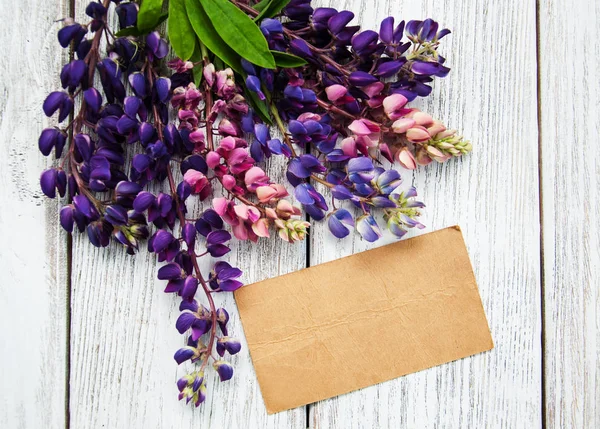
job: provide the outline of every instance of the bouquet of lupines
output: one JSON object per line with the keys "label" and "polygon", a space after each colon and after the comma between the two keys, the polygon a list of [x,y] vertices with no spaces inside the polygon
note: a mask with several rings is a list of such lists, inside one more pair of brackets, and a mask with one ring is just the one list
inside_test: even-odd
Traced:
{"label": "bouquet of lupines", "polygon": [[[190,360],[194,369],[178,381],[179,397],[198,406],[206,397],[205,370],[212,365],[223,382],[232,378],[233,369],[223,356],[240,352],[240,342],[228,334],[228,312],[214,303],[218,293],[239,289],[242,272],[224,261],[217,262],[209,273],[201,272],[197,259],[207,255],[220,259],[229,252],[228,242],[233,238],[256,241],[275,235],[289,244],[305,239],[311,221],[326,220],[333,235],[343,239],[353,226],[366,241],[375,241],[383,234],[373,214],[380,211],[390,232],[400,238],[412,227],[424,228],[418,219],[423,204],[416,200],[416,189],[403,187],[399,171],[382,167],[381,158],[409,169],[459,156],[471,150],[471,145],[431,116],[407,105],[412,100],[430,95],[433,78],[446,76],[449,71],[437,50],[441,39],[450,32],[431,20],[404,22],[385,17],[378,32],[350,25],[355,14],[330,8],[313,8],[308,0],[265,0],[261,1],[195,0],[145,0],[141,3],[104,0],[90,3],[85,11],[90,21],[82,25],[66,18],[57,38],[62,48],[70,48],[75,56],[60,72],[63,89],[50,93],[42,107],[48,117],[58,114],[58,126],[44,129],[39,139],[39,150],[47,156],[54,152],[57,166],[41,173],[41,187],[46,196],[65,198],[59,221],[68,232],[86,232],[92,245],[106,247],[113,239],[133,255],[144,239],[162,264],[157,277],[167,282],[165,291],[182,297],[176,329],[186,337],[186,344],[173,356],[179,365]],[[271,156],[284,157],[288,186],[273,181],[260,165]],[[206,202],[202,213],[190,213],[187,205],[193,197]],[[120,29],[109,29],[110,15],[117,14]],[[316,182],[330,189],[327,198],[313,187]],[[348,208],[336,208],[335,200],[350,202]],[[301,206],[295,206],[289,192]]]}

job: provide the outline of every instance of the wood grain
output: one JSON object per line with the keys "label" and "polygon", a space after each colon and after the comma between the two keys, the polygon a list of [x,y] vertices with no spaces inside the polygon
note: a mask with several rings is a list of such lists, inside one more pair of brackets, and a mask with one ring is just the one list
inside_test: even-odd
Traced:
{"label": "wood grain", "polygon": [[[319,2],[358,12],[355,20],[368,28],[377,29],[380,20],[391,14],[400,19],[434,18],[455,32],[442,43],[441,51],[453,69],[448,78],[436,81],[434,93],[420,106],[472,140],[475,152],[459,160],[423,168],[414,173],[403,171],[406,186],[414,183],[427,207],[425,222],[429,231],[458,223],[463,230],[496,347],[492,351],[318,403],[311,408],[309,422],[314,428],[409,428],[492,427],[531,428],[541,426],[540,257],[538,215],[538,183],[536,101],[535,2],[514,0],[501,2],[453,1],[357,1]],[[310,261],[313,265],[370,248],[370,244],[355,235],[342,241],[332,238],[324,222],[313,226]],[[379,245],[393,240],[388,236]]]}
{"label": "wood grain", "polygon": [[0,213],[0,236],[2,243],[0,254],[0,325],[2,329],[0,349],[0,425],[6,428],[63,428],[65,424],[65,404],[67,369],[66,353],[67,337],[67,240],[58,223],[59,202],[45,198],[40,189],[39,178],[41,171],[53,164],[54,154],[45,159],[38,151],[37,140],[42,129],[56,124],[56,120],[45,118],[41,105],[49,92],[60,88],[59,73],[67,52],[61,50],[55,35],[61,25],[54,21],[68,15],[68,1],[44,2],[29,0],[0,8],[0,20],[3,24],[0,40],[0,123],[0,194],[2,202]]}
{"label": "wood grain", "polygon": [[[123,250],[114,245],[106,249],[95,249],[83,235],[74,239],[73,251],[72,292],[71,379],[71,428],[170,428],[175,427],[240,428],[306,428],[306,416],[304,407],[268,417],[248,352],[232,294],[218,294],[215,299],[217,305],[226,307],[231,317],[228,327],[231,333],[242,340],[243,350],[230,360],[235,368],[234,379],[221,384],[212,369],[208,370],[207,402],[197,409],[177,401],[176,380],[193,367],[184,363],[179,369],[173,358],[174,352],[184,345],[184,338],[174,329],[180,300],[163,293],[165,282],[156,280],[157,264],[154,255],[143,249],[133,257],[127,256]],[[236,243],[226,260],[244,271],[243,282],[250,283],[305,268],[306,245],[290,246],[275,237],[261,240],[258,245]],[[268,171],[281,172],[272,176],[274,180],[284,181],[282,163],[280,159]],[[200,267],[206,275],[212,267],[215,260],[203,260]],[[88,1],[77,0],[76,16],[82,15]],[[167,183],[152,190],[168,192]],[[203,205],[197,204],[190,213],[200,213]]]}
{"label": "wood grain", "polygon": [[597,218],[600,208],[600,150],[598,146],[600,103],[598,88],[600,60],[600,30],[598,23],[600,16],[600,4],[596,1],[569,2],[562,0],[540,2],[540,88],[543,215],[545,357],[546,428],[600,428],[600,229]]}

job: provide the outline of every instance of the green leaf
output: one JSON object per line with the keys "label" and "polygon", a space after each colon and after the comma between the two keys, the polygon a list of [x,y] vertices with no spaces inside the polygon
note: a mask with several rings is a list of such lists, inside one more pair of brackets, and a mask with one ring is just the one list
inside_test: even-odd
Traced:
{"label": "green leaf", "polygon": [[273,123],[269,111],[268,107],[265,101],[259,99],[257,94],[252,91],[248,90],[244,84],[244,91],[245,97],[248,102],[253,109],[266,124],[272,125]]}
{"label": "green leaf", "polygon": [[261,11],[270,4],[273,0],[263,0],[253,6],[254,9],[258,11]]}
{"label": "green leaf", "polygon": [[163,0],[143,0],[138,13],[137,20],[137,27],[142,33],[151,30],[157,26],[161,16]]}
{"label": "green leaf", "polygon": [[264,18],[272,18],[281,12],[282,9],[288,4],[290,0],[270,0],[260,11],[259,15],[253,19],[256,22],[258,22]]}
{"label": "green leaf", "polygon": [[283,52],[277,51],[272,50],[271,52],[273,56],[278,67],[287,68],[291,68],[300,67],[307,64],[305,60],[297,56]]}
{"label": "green leaf", "polygon": [[264,36],[258,26],[243,12],[228,0],[199,0],[218,33],[221,38],[236,52],[251,63],[264,68],[274,69],[276,66],[273,56],[269,50],[268,44]]}
{"label": "green leaf", "polygon": [[141,36],[141,32],[135,27],[128,27],[118,31],[115,35],[117,37],[137,36]]}
{"label": "green leaf", "polygon": [[161,24],[168,18],[168,12],[163,12],[160,16],[158,21],[155,26],[149,29],[142,31],[135,27],[129,27],[119,30],[115,35],[116,37],[139,36],[148,33]]}
{"label": "green leaf", "polygon": [[238,72],[242,70],[239,57],[223,40],[219,35],[212,24],[208,16],[204,10],[199,0],[185,0],[185,5],[189,20],[195,32],[202,43],[212,52],[218,57]]}
{"label": "green leaf", "polygon": [[196,46],[196,38],[191,24],[188,18],[185,6],[185,0],[169,0],[168,36],[176,55],[183,60],[188,60],[192,55]]}
{"label": "green leaf", "polygon": [[201,50],[199,45],[194,36],[195,44],[195,48],[190,60],[194,62],[195,64],[192,70],[193,79],[195,84],[197,88],[199,88],[203,77],[203,61]]}

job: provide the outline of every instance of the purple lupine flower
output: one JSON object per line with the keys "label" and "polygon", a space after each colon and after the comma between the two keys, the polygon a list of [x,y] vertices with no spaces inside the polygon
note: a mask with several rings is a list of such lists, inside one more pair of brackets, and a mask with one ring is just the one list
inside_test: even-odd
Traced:
{"label": "purple lupine flower", "polygon": [[352,216],[348,210],[344,209],[338,209],[330,214],[328,220],[328,226],[333,235],[338,238],[342,238],[346,237],[349,233],[348,225],[354,227],[354,220]]}
{"label": "purple lupine flower", "polygon": [[229,315],[227,311],[223,308],[219,308],[216,312],[217,316],[217,322],[220,328],[222,333],[226,336],[228,335],[227,324],[229,320]]}
{"label": "purple lupine flower", "polygon": [[119,24],[121,29],[129,27],[136,25],[139,8],[138,4],[131,2],[121,3],[116,7],[115,11],[119,19]]}
{"label": "purple lupine flower", "polygon": [[166,41],[160,37],[159,31],[155,31],[150,33],[146,36],[146,40],[147,50],[149,57],[153,56],[159,59],[164,58],[168,53],[169,47]]}
{"label": "purple lupine flower", "polygon": [[62,132],[56,128],[47,128],[42,131],[38,141],[39,150],[44,156],[48,156],[51,152],[54,147],[57,159],[61,156],[66,140],[66,135]]}
{"label": "purple lupine flower", "polygon": [[359,157],[357,158],[353,158],[348,161],[347,169],[348,173],[348,177],[351,182],[358,184],[366,183],[372,180],[375,175],[372,159],[368,157]]}
{"label": "purple lupine flower", "polygon": [[231,355],[238,353],[241,349],[241,344],[238,339],[226,336],[218,339],[216,347],[217,352],[222,358],[224,355],[226,351]]}
{"label": "purple lupine flower", "polygon": [[382,235],[382,234],[374,218],[370,215],[363,215],[357,219],[356,228],[362,237],[364,239],[369,242],[373,242],[379,239]]}
{"label": "purple lupine flower", "polygon": [[206,237],[207,251],[212,257],[220,257],[224,255],[230,251],[229,247],[225,245],[231,238],[230,233],[224,230],[215,230],[208,233]]}
{"label": "purple lupine flower", "polygon": [[113,204],[106,207],[105,212],[105,218],[108,222],[114,226],[118,226],[127,225],[128,219],[127,209],[119,205]]}
{"label": "purple lupine flower", "polygon": [[199,311],[185,311],[181,313],[176,323],[176,328],[181,335],[190,329],[192,330],[191,337],[194,341],[198,340],[201,336],[210,331],[211,327],[210,312],[207,315],[203,308]]}
{"label": "purple lupine flower", "polygon": [[62,91],[56,91],[51,93],[50,93],[43,103],[43,109],[46,116],[50,117],[57,111],[59,111],[59,115],[58,120],[60,122],[64,121],[70,114],[73,108],[73,102],[69,95]]}
{"label": "purple lupine flower", "polygon": [[223,360],[218,360],[213,363],[213,367],[217,372],[221,382],[226,381],[232,378],[234,370],[232,366],[227,362]]}
{"label": "purple lupine flower", "polygon": [[63,48],[67,48],[73,41],[75,51],[79,47],[80,43],[87,33],[87,28],[77,23],[72,23],[74,24],[67,25],[58,31],[58,39],[60,44]]}
{"label": "purple lupine flower", "polygon": [[209,284],[213,290],[224,291],[234,291],[243,286],[243,283],[237,280],[242,274],[242,271],[237,268],[232,267],[231,265],[223,261],[218,261],[215,265],[209,276]]}
{"label": "purple lupine flower", "polygon": [[201,217],[196,221],[195,226],[198,233],[206,237],[214,229],[219,230],[223,228],[223,222],[222,218],[218,215],[216,211],[212,209],[209,209],[204,211]]}

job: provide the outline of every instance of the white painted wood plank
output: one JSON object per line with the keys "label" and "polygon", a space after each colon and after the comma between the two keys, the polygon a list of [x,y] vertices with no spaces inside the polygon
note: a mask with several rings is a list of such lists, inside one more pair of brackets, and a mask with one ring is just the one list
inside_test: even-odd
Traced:
{"label": "white painted wood plank", "polygon": [[68,14],[68,1],[44,2],[29,0],[0,8],[0,17],[3,27],[0,38],[0,120],[0,198],[2,205],[0,212],[0,236],[3,244],[0,253],[0,325],[2,330],[0,346],[0,420],[4,428],[63,428],[65,424],[67,363],[66,358],[67,332],[67,240],[58,223],[58,203],[47,199],[40,190],[39,179],[41,171],[52,164],[52,159],[43,157],[38,151],[37,140],[42,129],[57,124],[43,115],[42,103],[49,92],[60,88],[59,72],[66,55],[58,44],[56,34],[61,25],[54,21]]}
{"label": "white painted wood plank", "polygon": [[[185,343],[175,328],[180,300],[163,293],[165,282],[156,280],[157,264],[154,256],[143,249],[134,257],[127,256],[125,252],[113,245],[106,249],[97,249],[90,245],[85,236],[75,237],[73,248],[72,317],[71,426],[75,428],[165,428],[178,427],[294,429],[307,427],[304,407],[271,416],[267,415],[246,344],[232,294],[219,294],[215,296],[216,305],[226,307],[231,317],[228,327],[231,333],[242,340],[243,350],[230,360],[236,369],[233,379],[221,384],[212,369],[208,371],[207,400],[198,410],[177,401],[176,380],[192,367],[185,364],[179,369],[173,358],[173,353]],[[223,258],[244,271],[243,280],[246,284],[304,268],[306,251],[304,244],[290,246],[275,236],[256,245],[241,243],[232,247],[232,252]],[[274,180],[284,183],[282,159],[266,172],[280,172],[271,176]],[[82,16],[87,1],[76,0],[76,16]],[[207,274],[212,264],[206,259],[199,266]],[[198,204],[191,213],[200,213],[202,209]],[[161,190],[169,192],[166,182]]]}
{"label": "white painted wood plank", "polygon": [[[462,227],[496,347],[492,351],[318,403],[310,408],[309,424],[316,428],[433,428],[486,427],[535,428],[541,425],[540,262],[539,256],[537,132],[536,99],[535,2],[512,0],[502,2],[458,1],[386,1],[349,0],[318,3],[358,11],[356,19],[368,28],[377,29],[381,19],[393,13],[397,19],[421,19],[431,16],[454,33],[443,41],[441,51],[453,69],[449,77],[437,81],[433,94],[426,101],[416,104],[473,140],[474,152],[463,159],[420,169],[413,174],[403,171],[407,185],[414,183],[427,207],[425,232],[456,224]],[[331,237],[325,223],[313,226],[310,261],[312,265],[368,249],[372,246],[357,237],[342,242]],[[389,236],[378,245],[392,241]]]}
{"label": "white painted wood plank", "polygon": [[598,145],[600,105],[599,87],[600,49],[600,4],[594,0],[569,1],[555,0],[540,3],[540,47],[543,225],[545,324],[545,354],[546,426],[550,428],[600,428],[600,226],[597,219],[600,208],[600,149]]}

